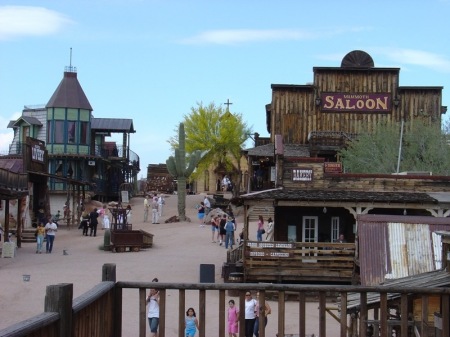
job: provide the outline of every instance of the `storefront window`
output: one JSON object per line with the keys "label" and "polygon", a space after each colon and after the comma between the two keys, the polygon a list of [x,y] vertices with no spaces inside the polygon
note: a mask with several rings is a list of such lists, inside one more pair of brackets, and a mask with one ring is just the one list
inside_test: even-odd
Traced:
{"label": "storefront window", "polygon": [[64,121],[54,121],[54,143],[64,143]]}
{"label": "storefront window", "polygon": [[67,126],[68,133],[67,131],[68,137],[68,143],[76,143],[76,122],[74,121],[68,121]]}
{"label": "storefront window", "polygon": [[86,122],[80,122],[80,141],[79,143],[84,145],[88,144],[88,136],[87,138],[88,132],[88,123]]}

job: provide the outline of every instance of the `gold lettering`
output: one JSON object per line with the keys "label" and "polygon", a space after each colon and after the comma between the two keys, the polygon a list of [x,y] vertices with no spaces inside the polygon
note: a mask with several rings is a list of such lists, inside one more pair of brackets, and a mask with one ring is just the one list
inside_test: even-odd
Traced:
{"label": "gold lettering", "polygon": [[366,100],[366,107],[369,109],[373,109],[375,106],[375,101],[373,99],[370,99]]}
{"label": "gold lettering", "polygon": [[363,109],[364,107],[364,101],[358,100],[356,103],[356,107],[359,109]]}
{"label": "gold lettering", "polygon": [[328,108],[330,109],[334,107],[334,100],[333,102],[334,97],[332,96],[326,96],[325,99],[326,104],[325,102],[324,107],[324,108]]}
{"label": "gold lettering", "polygon": [[383,97],[384,101],[383,103],[382,98],[377,98],[377,108],[380,109],[380,108],[384,110],[385,110],[389,109],[386,107],[388,106],[387,101],[387,97]]}
{"label": "gold lettering", "polygon": [[335,106],[337,109],[344,109],[344,105],[341,98],[338,98],[338,99]]}
{"label": "gold lettering", "polygon": [[353,105],[351,105],[351,101],[352,100],[348,99],[346,101],[346,109],[353,110],[355,109],[355,106]]}

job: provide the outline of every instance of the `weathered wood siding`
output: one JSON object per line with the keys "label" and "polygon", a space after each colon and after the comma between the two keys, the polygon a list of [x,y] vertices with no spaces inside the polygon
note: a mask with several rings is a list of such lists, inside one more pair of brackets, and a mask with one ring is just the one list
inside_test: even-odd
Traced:
{"label": "weathered wood siding", "polygon": [[[400,175],[374,174],[352,174],[324,173],[323,162],[317,159],[308,159],[302,160],[298,159],[297,161],[284,161],[283,172],[283,186],[287,189],[300,189],[343,190],[380,192],[398,192],[402,191],[417,192],[450,192],[450,176],[422,176]],[[292,170],[297,168],[308,168],[313,170],[313,176],[312,181],[306,182],[292,181]]]}
{"label": "weathered wood siding", "polygon": [[[335,131],[349,133],[358,133],[369,132],[382,123],[390,124],[404,120],[422,123],[436,123],[440,126],[441,120],[442,87],[399,87],[399,68],[374,68],[367,70],[332,68],[314,68],[314,84],[308,85],[272,85],[271,126],[272,130],[271,137],[273,142],[275,134],[282,134],[284,143],[304,144],[308,143],[308,134],[312,131]],[[315,98],[326,92],[335,93],[391,93],[392,100],[395,96],[401,101],[398,106],[392,105],[392,109],[389,113],[347,112],[322,112],[320,106],[315,105]]]}

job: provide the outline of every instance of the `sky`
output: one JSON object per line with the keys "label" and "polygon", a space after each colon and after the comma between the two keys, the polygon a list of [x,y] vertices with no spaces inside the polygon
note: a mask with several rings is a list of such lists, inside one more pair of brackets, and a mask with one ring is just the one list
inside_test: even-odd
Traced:
{"label": "sky", "polygon": [[[313,82],[313,67],[339,67],[344,56],[354,50],[362,50],[370,54],[376,67],[400,67],[400,86],[444,86],[442,106],[450,106],[450,51],[448,19],[450,14],[450,0],[358,0],[314,0],[281,0],[277,1],[255,0],[50,0],[0,0],[0,153],[6,154],[13,137],[13,130],[7,128],[9,121],[18,119],[25,105],[46,105],[63,77],[64,67],[71,65],[77,68],[78,79],[92,107],[95,118],[132,118],[136,132],[131,135],[130,147],[140,158],[141,171],[139,177],[145,177],[148,164],[164,163],[171,154],[168,139],[175,135],[179,124],[197,103],[222,105],[229,100],[231,113],[240,113],[247,125],[264,137],[268,136],[265,117],[265,105],[271,103],[271,84],[305,84]],[[114,135],[111,140],[121,141],[121,135]],[[253,147],[251,140],[245,146]]]}

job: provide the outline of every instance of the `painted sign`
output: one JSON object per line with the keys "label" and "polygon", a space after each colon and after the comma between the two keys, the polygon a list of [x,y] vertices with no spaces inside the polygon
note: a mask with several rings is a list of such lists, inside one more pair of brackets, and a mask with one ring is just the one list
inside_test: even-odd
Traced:
{"label": "painted sign", "polygon": [[247,255],[251,257],[268,257],[287,258],[293,256],[291,253],[285,252],[274,252],[256,251],[249,251]]}
{"label": "painted sign", "polygon": [[335,112],[368,112],[387,113],[392,110],[391,101],[391,93],[385,93],[377,94],[373,93],[321,93],[321,111],[328,112],[326,111]]}
{"label": "painted sign", "polygon": [[278,248],[291,249],[295,248],[295,247],[294,243],[284,242],[248,242],[247,245],[248,247],[253,248]]}
{"label": "painted sign", "polygon": [[327,173],[342,173],[342,163],[338,162],[325,162],[324,165],[324,172]]}
{"label": "painted sign", "polygon": [[31,157],[32,161],[38,162],[40,163],[44,163],[44,161],[45,147],[41,144],[33,144],[31,148]]}
{"label": "painted sign", "polygon": [[302,181],[309,182],[313,180],[313,170],[310,168],[298,168],[292,170],[292,181]]}

